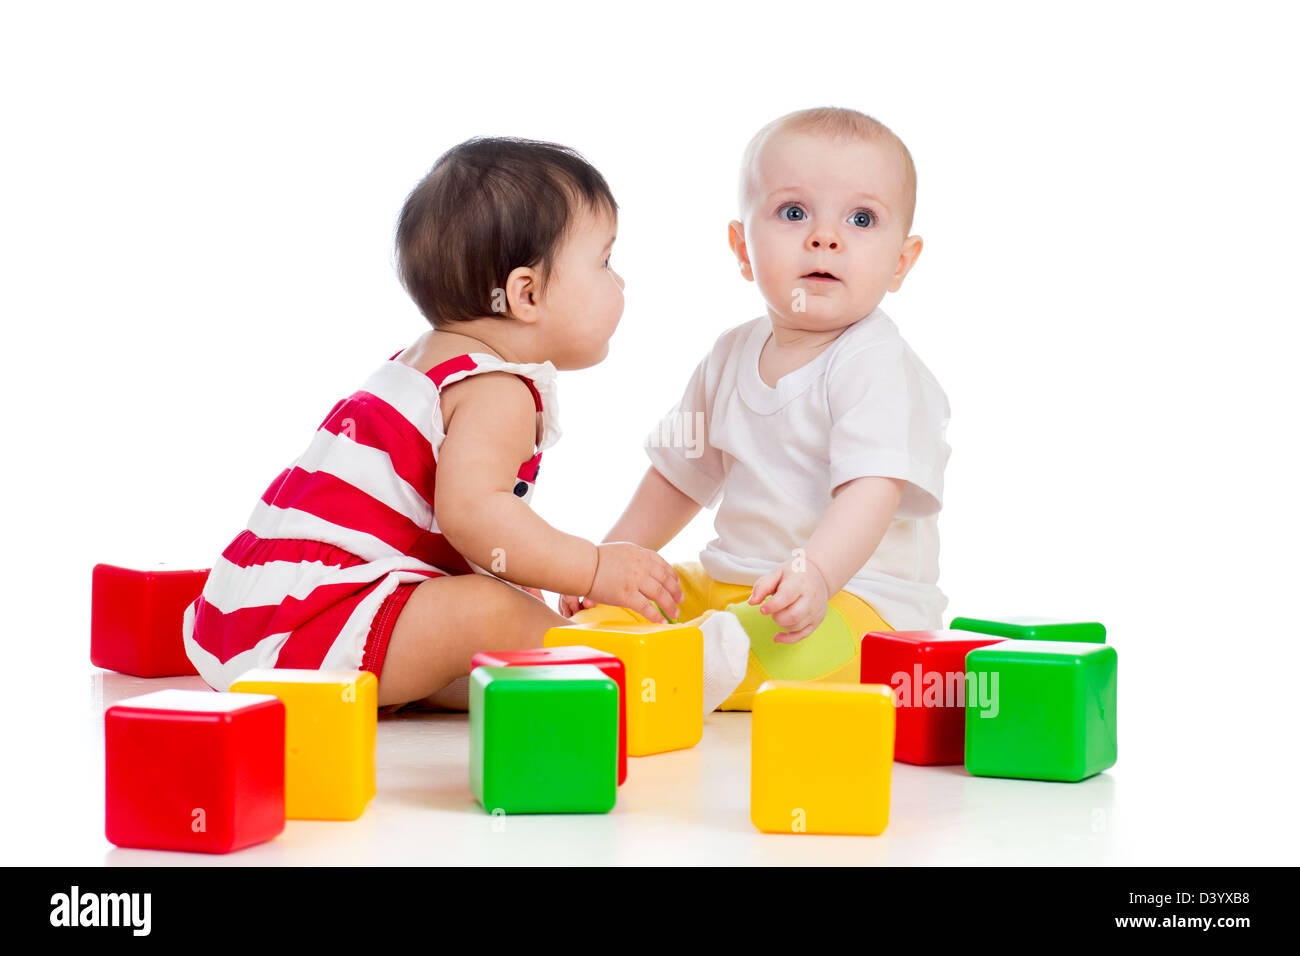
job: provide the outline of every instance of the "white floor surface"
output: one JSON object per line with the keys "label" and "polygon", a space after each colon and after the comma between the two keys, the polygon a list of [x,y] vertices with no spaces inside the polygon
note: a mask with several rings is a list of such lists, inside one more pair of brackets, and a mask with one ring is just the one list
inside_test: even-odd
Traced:
{"label": "white floor surface", "polygon": [[467,784],[468,724],[464,714],[402,714],[380,719],[377,743],[377,795],[360,820],[349,822],[288,821],[284,833],[270,842],[224,856],[117,849],[103,835],[103,710],[119,699],[166,687],[205,687],[197,677],[147,680],[94,670],[85,675],[81,707],[54,708],[32,727],[11,728],[35,765],[22,792],[27,808],[10,810],[4,862],[55,865],[446,865],[450,864],[705,865],[1251,864],[1296,862],[1296,843],[1290,789],[1230,772],[1212,738],[1198,746],[1195,727],[1178,734],[1143,733],[1121,724],[1120,759],[1111,770],[1075,784],[972,777],[961,767],[919,767],[894,763],[890,826],[876,838],[762,834],[749,823],[749,713],[718,713],[706,717],[703,742],[687,750],[629,760],[628,776],[611,814],[491,817],[474,801]]}

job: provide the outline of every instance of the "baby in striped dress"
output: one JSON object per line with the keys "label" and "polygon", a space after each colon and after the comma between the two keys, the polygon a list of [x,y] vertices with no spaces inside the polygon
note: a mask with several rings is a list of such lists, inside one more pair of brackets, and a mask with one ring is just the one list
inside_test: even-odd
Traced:
{"label": "baby in striped dress", "polygon": [[[382,363],[357,392],[335,404],[303,454],[267,487],[244,529],[216,560],[205,589],[184,614],[186,651],[207,684],[222,691],[248,669],[263,667],[366,669],[377,675],[380,707],[414,703],[464,710],[471,657],[481,650],[538,647],[549,628],[569,623],[541,600],[540,588],[634,609],[653,622],[676,616],[683,593],[673,568],[656,552],[628,542],[598,544],[552,527],[528,505],[544,452],[560,435],[555,390],[556,370],[589,368],[603,360],[623,310],[623,281],[609,264],[619,209],[602,175],[574,151],[554,144],[519,139],[475,138],[449,150],[408,196],[398,220],[396,248],[401,281],[432,329]],[[709,639],[724,642],[743,658],[748,640],[735,618],[711,625]]]}

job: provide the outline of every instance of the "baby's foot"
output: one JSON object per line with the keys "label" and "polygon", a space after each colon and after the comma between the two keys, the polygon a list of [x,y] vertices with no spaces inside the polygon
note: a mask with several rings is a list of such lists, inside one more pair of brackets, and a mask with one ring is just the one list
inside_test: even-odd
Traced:
{"label": "baby's foot", "polygon": [[713,611],[697,623],[703,635],[704,660],[703,675],[704,714],[709,714],[730,696],[746,675],[750,648],[750,639],[738,616],[728,611]]}

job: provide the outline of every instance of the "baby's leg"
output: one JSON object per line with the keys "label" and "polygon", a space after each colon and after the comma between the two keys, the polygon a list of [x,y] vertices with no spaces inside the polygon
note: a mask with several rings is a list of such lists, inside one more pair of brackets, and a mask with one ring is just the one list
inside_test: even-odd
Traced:
{"label": "baby's leg", "polygon": [[547,629],[570,622],[532,595],[486,575],[468,574],[442,577],[422,582],[412,593],[397,619],[385,654],[378,685],[378,706],[422,700],[456,710],[468,710],[468,676],[473,655],[481,651],[541,647]]}

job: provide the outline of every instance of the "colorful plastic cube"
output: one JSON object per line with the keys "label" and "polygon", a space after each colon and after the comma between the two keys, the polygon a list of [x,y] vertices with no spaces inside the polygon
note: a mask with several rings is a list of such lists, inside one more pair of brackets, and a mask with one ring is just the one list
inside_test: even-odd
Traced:
{"label": "colorful plastic cube", "polygon": [[286,710],[285,787],[285,812],[288,819],[353,820],[359,817],[375,794],[375,746],[377,727],[377,680],[369,671],[290,669],[250,669],[231,684],[230,691],[274,695],[283,702]]}
{"label": "colorful plastic cube", "polygon": [[888,824],[896,716],[892,693],[888,685],[770,680],[759,686],[753,700],[751,738],[751,822],[763,832],[878,835]]}
{"label": "colorful plastic cube", "polygon": [[625,668],[622,662],[616,655],[585,646],[559,647],[481,652],[474,655],[471,662],[471,668],[482,666],[519,666],[589,664],[596,666],[618,685],[619,692],[618,772],[617,783],[621,786],[626,780],[627,752],[626,711],[626,687]]}
{"label": "colorful plastic cube", "polygon": [[965,766],[971,774],[1075,782],[1111,767],[1117,760],[1117,653],[1110,645],[1076,642],[1004,640],[969,652],[965,663],[971,679],[967,697]]}
{"label": "colorful plastic cube", "polygon": [[185,610],[202,592],[210,570],[139,570],[98,563],[92,571],[92,615],[91,662],[98,667],[140,677],[155,677],[192,675],[198,673],[184,651],[182,623]]}
{"label": "colorful plastic cube", "polygon": [[1000,638],[978,635],[965,631],[940,630],[936,631],[883,631],[865,633],[861,643],[861,683],[866,684],[885,684],[892,689],[896,709],[895,760],[922,765],[961,764],[964,760],[966,669],[966,655],[969,650],[999,642]]}
{"label": "colorful plastic cube", "polygon": [[544,638],[545,647],[583,645],[614,654],[623,661],[626,671],[627,754],[641,756],[696,746],[703,736],[703,637],[699,628],[685,625],[601,623],[577,623],[549,629]]}
{"label": "colorful plastic cube", "polygon": [[469,678],[470,790],[489,813],[607,813],[616,803],[619,687],[594,665],[567,664],[547,666],[476,667]]}
{"label": "colorful plastic cube", "polygon": [[1008,639],[1065,641],[1070,642],[1105,643],[1106,631],[1104,626],[1097,622],[1071,622],[1045,617],[1007,617],[996,619],[980,619],[965,617],[955,617],[950,624],[952,629],[983,633]]}
{"label": "colorful plastic cube", "polygon": [[274,838],[285,826],[284,777],[285,706],[275,696],[170,689],[122,700],[105,711],[106,835],[109,842],[121,847],[225,853]]}

